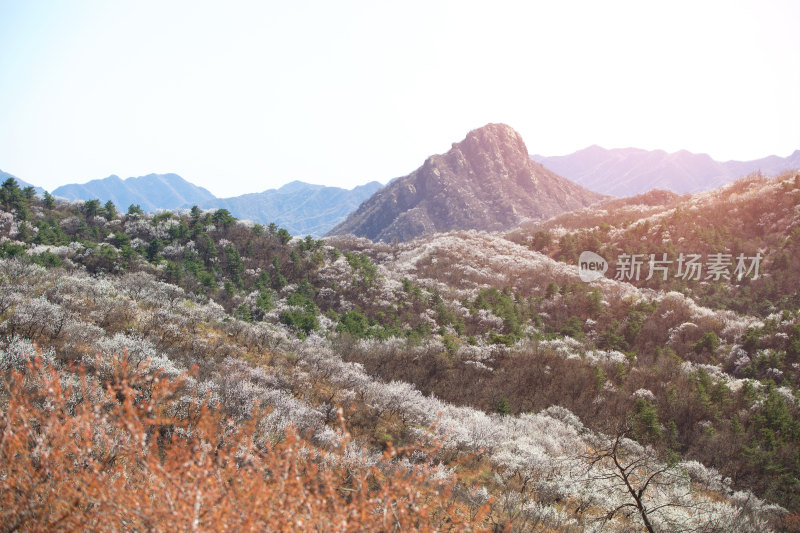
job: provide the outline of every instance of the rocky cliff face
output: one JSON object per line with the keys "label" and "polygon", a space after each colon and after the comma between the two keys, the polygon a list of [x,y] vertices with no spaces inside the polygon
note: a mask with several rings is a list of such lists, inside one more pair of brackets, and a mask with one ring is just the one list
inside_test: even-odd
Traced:
{"label": "rocky cliff face", "polygon": [[475,229],[491,231],[508,230],[527,220],[548,218],[562,212],[586,206],[603,197],[559,176],[531,160],[521,136],[510,127],[502,124],[490,124],[470,132],[462,142],[456,144],[446,153],[429,157],[421,167],[409,175],[394,181],[371,197],[331,231],[329,235],[352,234],[382,241],[407,240],[420,235],[459,229]]}

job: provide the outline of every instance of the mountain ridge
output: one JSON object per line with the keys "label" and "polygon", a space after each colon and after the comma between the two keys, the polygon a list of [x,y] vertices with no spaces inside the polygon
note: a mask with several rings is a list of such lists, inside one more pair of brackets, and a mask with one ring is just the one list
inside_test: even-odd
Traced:
{"label": "mountain ridge", "polygon": [[263,223],[273,222],[285,228],[293,235],[311,235],[315,237],[321,236],[341,221],[360,204],[383,186],[379,182],[374,181],[348,189],[310,184],[299,181],[294,181],[275,189],[269,189],[260,193],[251,193],[229,198],[216,198],[198,205],[203,209],[220,208],[228,209],[235,217]]}
{"label": "mountain ridge", "polygon": [[215,198],[208,190],[193,184],[175,173],[158,174],[152,173],[148,175],[123,179],[114,174],[102,179],[94,179],[82,184],[69,184],[58,187],[51,194],[70,200],[86,200],[97,199],[103,201],[111,201],[120,208],[126,209],[129,205],[135,204],[147,211],[155,211],[161,209],[173,209],[182,205],[199,203]]}
{"label": "mountain ridge", "polygon": [[785,171],[800,168],[800,149],[784,158],[774,155],[750,161],[731,160],[722,162],[714,160],[709,154],[681,150],[670,153],[663,150],[647,150],[634,147],[607,149],[595,144],[572,153],[560,156],[546,156],[535,154],[531,156],[533,160],[568,178],[592,190],[616,196],[631,196],[656,188],[670,190],[677,193],[691,193],[704,191],[725,185],[744,175],[759,171],[768,176],[775,176]]}
{"label": "mountain ridge", "polygon": [[586,206],[600,199],[601,195],[571,182],[531,160],[526,146],[519,133],[504,124],[489,124],[469,132],[464,140],[453,144],[450,151],[428,157],[421,167],[410,174],[393,181],[366,201],[343,222],[331,230],[328,235],[352,234],[379,241],[406,240],[425,234],[458,229],[476,229],[490,231],[507,230],[528,219],[546,218],[564,211]]}
{"label": "mountain ridge", "polygon": [[375,181],[349,189],[312,184],[296,180],[287,183],[278,188],[226,198],[219,198],[205,188],[196,185],[174,173],[154,174],[123,179],[114,175],[80,184],[69,184],[58,187],[53,192],[54,196],[74,201],[98,199],[103,202],[112,201],[120,210],[132,205],[138,205],[145,211],[172,210],[187,209],[195,205],[204,209],[228,209],[235,217],[265,224],[274,222],[294,235],[305,235],[320,236],[341,221],[364,200],[383,186]]}

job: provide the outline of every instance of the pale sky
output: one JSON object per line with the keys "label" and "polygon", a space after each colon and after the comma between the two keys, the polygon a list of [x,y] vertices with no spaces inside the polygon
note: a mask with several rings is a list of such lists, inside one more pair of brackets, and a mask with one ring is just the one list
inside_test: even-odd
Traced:
{"label": "pale sky", "polygon": [[115,174],[124,177],[174,172],[222,197],[260,191],[295,180],[348,187],[374,180],[384,182],[415,170],[431,154],[445,152],[470,130],[491,122],[505,122],[520,132],[531,153],[561,155],[592,145],[704,152],[719,160],[759,158],[771,154],[787,156],[800,146],[800,2],[599,2],[345,1],[220,1],[0,0],[0,169],[47,189]]}

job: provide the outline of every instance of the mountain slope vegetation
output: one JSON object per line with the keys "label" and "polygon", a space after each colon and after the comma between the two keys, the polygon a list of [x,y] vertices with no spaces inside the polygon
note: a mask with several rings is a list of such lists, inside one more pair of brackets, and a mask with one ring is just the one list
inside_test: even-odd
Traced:
{"label": "mountain slope vegetation", "polygon": [[[240,223],[226,210],[149,214],[132,207],[126,214],[100,202],[64,203],[28,194],[9,180],[0,189],[0,428],[20,437],[1,441],[0,522],[30,530],[136,526],[177,529],[214,529],[229,523],[243,530],[262,530],[269,520],[295,520],[278,529],[381,530],[645,530],[763,531],[796,529],[800,408],[797,400],[800,317],[790,309],[764,318],[700,305],[684,294],[605,279],[589,284],[580,281],[575,267],[502,235],[470,231],[443,233],[393,246],[350,237],[294,239],[284,228]],[[751,366],[752,374],[741,375],[737,365]]]}
{"label": "mountain slope vegetation", "polygon": [[[797,310],[800,306],[800,177],[795,171],[771,179],[754,174],[714,191],[682,196],[656,191],[627,199],[611,200],[592,209],[580,210],[554,218],[542,224],[530,224],[511,233],[508,237],[570,264],[577,264],[578,255],[584,250],[595,251],[609,260],[611,277],[618,271],[617,261],[622,254],[637,255],[643,262],[640,286],[664,290],[675,290],[685,293],[704,305],[765,317],[772,313]],[[717,279],[709,278],[707,270],[699,274],[699,280],[679,278],[675,267],[667,278],[660,272],[647,281],[650,257],[675,261],[683,255],[696,254],[708,259],[711,254],[729,254],[730,265],[725,275]],[[759,276],[744,276],[742,280],[731,280],[739,253],[749,257],[761,255]]]}

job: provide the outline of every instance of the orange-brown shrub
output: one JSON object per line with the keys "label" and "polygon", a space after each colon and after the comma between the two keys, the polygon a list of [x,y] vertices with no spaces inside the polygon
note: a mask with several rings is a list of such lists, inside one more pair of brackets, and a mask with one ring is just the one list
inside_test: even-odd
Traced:
{"label": "orange-brown shrub", "polygon": [[483,531],[485,512],[470,514],[452,496],[453,483],[436,483],[425,469],[409,469],[393,465],[391,449],[376,466],[361,466],[340,450],[322,450],[291,430],[280,440],[259,437],[256,422],[235,426],[224,420],[219,412],[202,405],[194,406],[183,421],[168,415],[176,399],[177,383],[155,377],[135,378],[101,387],[85,376],[79,387],[62,387],[58,371],[33,365],[25,375],[13,373],[0,379],[0,531],[392,531]]}

